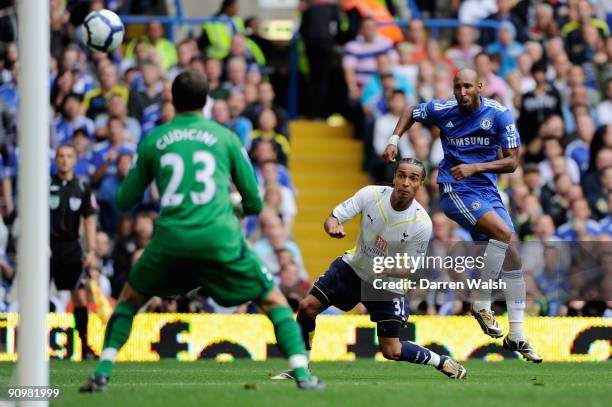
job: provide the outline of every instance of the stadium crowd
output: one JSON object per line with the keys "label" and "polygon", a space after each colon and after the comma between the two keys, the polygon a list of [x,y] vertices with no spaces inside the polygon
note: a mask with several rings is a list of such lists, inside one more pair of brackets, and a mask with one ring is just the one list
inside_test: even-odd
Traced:
{"label": "stadium crowd", "polygon": [[[302,49],[301,94],[307,96],[300,112],[317,120],[339,112],[354,123],[355,137],[364,141],[364,166],[374,182],[390,182],[391,172],[379,159],[400,113],[407,105],[433,98],[452,99],[452,77],[459,68],[472,67],[486,80],[483,96],[495,98],[514,112],[523,145],[523,163],[515,173],[499,176],[500,189],[511,213],[524,253],[531,315],[612,315],[612,278],[607,258],[612,251],[612,146],[612,38],[598,2],[583,0],[551,1],[520,0],[452,1],[451,17],[497,20],[500,28],[477,30],[467,24],[434,38],[419,18],[408,19],[406,28],[378,24],[391,16],[404,17],[394,1],[317,1],[300,1]],[[110,55],[86,51],[78,39],[77,10],[69,14],[59,1],[51,0],[50,149],[50,174],[54,174],[54,149],[63,144],[73,144],[77,153],[76,175],[88,179],[93,187],[97,220],[96,261],[89,271],[93,312],[100,312],[100,301],[113,304],[131,268],[152,236],[160,198],[153,184],[136,211],[122,212],[115,205],[114,196],[133,163],[137,145],[151,130],[175,117],[169,89],[174,77],[187,67],[206,73],[211,93],[203,114],[234,131],[250,154],[265,206],[260,216],[244,219],[244,232],[294,307],[311,287],[299,248],[292,238],[297,192],[291,181],[289,117],[269,79],[275,73],[270,59],[282,53],[260,35],[258,18],[240,19],[239,1],[223,0],[216,16],[232,18],[233,31],[224,23],[205,23],[200,37],[188,37],[174,44],[165,37],[163,24],[151,21],[143,35],[128,38],[121,51]],[[17,128],[19,51],[11,28],[15,13],[2,13],[0,48],[0,166],[3,221],[0,225],[0,312],[17,309],[13,259],[19,231],[17,192],[18,163]],[[415,125],[400,143],[400,155],[419,158],[426,164],[428,181],[416,199],[430,211],[434,227],[431,249],[453,254],[470,250],[469,236],[440,212],[436,176],[442,153],[438,129]],[[174,299],[153,299],[146,308],[152,312],[254,312],[249,304],[227,310],[196,292]],[[412,312],[444,315],[465,313],[469,293],[428,292],[414,294]],[[53,310],[70,310],[69,295],[53,290]],[[96,8],[118,8],[117,2],[93,0],[81,14]],[[449,280],[464,278],[451,270],[436,270],[436,278]],[[429,17],[439,17],[430,2],[421,2]],[[340,85],[332,79],[339,73],[344,79]]]}

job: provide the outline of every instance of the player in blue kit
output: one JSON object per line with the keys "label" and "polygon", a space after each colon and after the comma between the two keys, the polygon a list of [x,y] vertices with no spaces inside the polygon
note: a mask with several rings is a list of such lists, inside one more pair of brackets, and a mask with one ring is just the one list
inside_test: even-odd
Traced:
{"label": "player in blue kit", "polygon": [[[407,108],[400,118],[384,152],[383,157],[387,163],[395,161],[398,152],[397,144],[401,136],[416,122],[438,127],[444,152],[444,159],[440,162],[437,182],[440,187],[441,207],[447,216],[469,231],[475,241],[488,241],[485,251],[484,266],[481,270],[481,281],[498,280],[501,271],[501,278],[505,285],[504,293],[508,310],[510,329],[502,344],[507,349],[518,352],[528,361],[540,363],[543,359],[529,344],[523,330],[525,299],[525,283],[523,278],[521,260],[517,250],[510,244],[515,232],[512,222],[498,192],[496,173],[513,173],[519,164],[520,139],[511,111],[494,100],[482,97],[482,81],[473,69],[461,69],[454,78],[454,100],[434,100]],[[472,308],[472,313],[486,335],[496,338],[503,336],[503,332],[491,309],[491,289],[481,288]],[[501,157],[497,154],[501,148]]]}

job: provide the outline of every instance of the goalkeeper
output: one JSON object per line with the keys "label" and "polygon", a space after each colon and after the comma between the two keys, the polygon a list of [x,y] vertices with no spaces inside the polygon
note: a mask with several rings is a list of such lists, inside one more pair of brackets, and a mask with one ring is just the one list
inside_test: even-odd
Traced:
{"label": "goalkeeper", "polygon": [[107,326],[100,361],[94,375],[80,388],[81,393],[103,391],[108,384],[116,356],[129,337],[133,319],[139,309],[153,296],[172,296],[182,294],[199,287],[222,306],[233,306],[253,300],[269,318],[274,326],[278,345],[288,359],[299,389],[320,389],[325,386],[309,372],[304,343],[298,326],[284,297],[274,285],[272,278],[248,246],[232,207],[230,196],[230,177],[242,196],[243,211],[247,214],[257,214],[262,208],[254,172],[238,137],[222,126],[203,118],[202,111],[206,101],[208,88],[206,76],[188,69],[176,77],[172,85],[172,96],[177,115],[171,122],[156,129],[139,144],[137,162],[117,192],[116,201],[120,208],[127,210],[139,203],[147,187],[154,179],[161,195],[161,211],[156,223],[154,236],[131,271]]}

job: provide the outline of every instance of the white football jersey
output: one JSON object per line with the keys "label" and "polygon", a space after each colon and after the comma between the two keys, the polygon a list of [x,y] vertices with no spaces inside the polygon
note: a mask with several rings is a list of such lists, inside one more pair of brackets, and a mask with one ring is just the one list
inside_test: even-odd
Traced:
{"label": "white football jersey", "polygon": [[355,247],[344,254],[343,258],[364,281],[372,281],[375,276],[373,269],[374,257],[394,256],[397,254],[415,257],[421,257],[425,255],[432,232],[432,223],[428,214],[415,198],[408,209],[398,212],[391,207],[391,194],[394,188],[385,186],[367,186],[358,191],[354,196],[337,206],[331,214],[344,224],[357,215],[362,214],[359,236]]}

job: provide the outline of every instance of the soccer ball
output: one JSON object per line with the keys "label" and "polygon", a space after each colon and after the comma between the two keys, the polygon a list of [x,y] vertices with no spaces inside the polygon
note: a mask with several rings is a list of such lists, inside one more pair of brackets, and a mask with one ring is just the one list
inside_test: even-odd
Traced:
{"label": "soccer ball", "polygon": [[82,29],[82,38],[87,47],[93,51],[97,51],[109,53],[112,52],[120,46],[123,41],[124,35],[124,26],[118,15],[111,11],[103,8],[102,10],[94,11],[87,15],[84,21]]}

